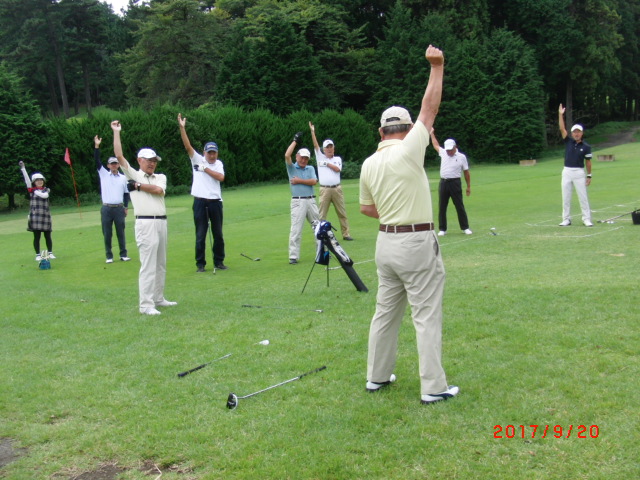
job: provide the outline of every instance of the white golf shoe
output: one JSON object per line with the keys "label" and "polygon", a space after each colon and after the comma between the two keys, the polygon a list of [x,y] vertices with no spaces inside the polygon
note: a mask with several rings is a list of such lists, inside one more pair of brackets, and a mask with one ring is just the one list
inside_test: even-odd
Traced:
{"label": "white golf shoe", "polygon": [[459,393],[459,387],[451,385],[449,385],[447,389],[443,392],[435,394],[429,394],[421,395],[421,404],[427,404],[434,403],[439,401],[446,400],[455,396]]}
{"label": "white golf shoe", "polygon": [[377,391],[386,386],[387,386],[396,381],[396,377],[395,374],[391,374],[390,378],[388,381],[380,383],[367,381],[366,386],[366,391],[372,393]]}
{"label": "white golf shoe", "polygon": [[465,229],[464,232],[464,234],[469,235],[471,235],[473,232],[469,229]]}
{"label": "white golf shoe", "polygon": [[156,309],[151,307],[146,307],[148,308],[141,308],[140,311],[141,314],[150,315],[159,315],[162,313]]}

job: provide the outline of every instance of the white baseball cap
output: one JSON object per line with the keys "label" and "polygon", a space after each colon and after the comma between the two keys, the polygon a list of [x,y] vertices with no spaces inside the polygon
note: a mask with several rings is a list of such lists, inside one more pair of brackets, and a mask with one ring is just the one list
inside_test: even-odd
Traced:
{"label": "white baseball cap", "polygon": [[137,157],[140,158],[150,159],[157,158],[158,161],[161,161],[161,157],[157,155],[155,151],[153,149],[147,148],[142,148],[138,153]]}
{"label": "white baseball cap", "polygon": [[392,106],[383,112],[381,119],[381,127],[409,124],[410,126],[413,122],[409,113],[405,108],[398,106]]}
{"label": "white baseball cap", "polygon": [[36,182],[34,181],[40,179],[44,181],[45,181],[45,177],[40,173],[34,173],[31,177],[31,181],[34,182]]}
{"label": "white baseball cap", "polygon": [[583,126],[579,124],[576,124],[572,126],[571,131],[577,130],[582,131],[584,131]]}
{"label": "white baseball cap", "polygon": [[310,158],[310,151],[306,148],[301,148],[298,152],[298,153],[300,156]]}
{"label": "white baseball cap", "polygon": [[334,144],[333,140],[329,139],[325,139],[323,143],[323,148],[325,148],[330,145],[334,145]]}
{"label": "white baseball cap", "polygon": [[452,150],[456,147],[456,143],[455,140],[451,139],[447,139],[444,143],[444,149],[447,150]]}

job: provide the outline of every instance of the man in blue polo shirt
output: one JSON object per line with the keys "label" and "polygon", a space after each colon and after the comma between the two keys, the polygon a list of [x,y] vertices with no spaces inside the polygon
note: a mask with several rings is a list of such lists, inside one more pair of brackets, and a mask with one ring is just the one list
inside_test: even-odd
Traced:
{"label": "man in blue polo shirt", "polygon": [[292,196],[291,203],[291,225],[289,241],[289,264],[297,264],[299,259],[302,231],[305,219],[310,223],[312,230],[319,219],[319,211],[315,199],[313,186],[318,182],[314,168],[308,165],[310,157],[310,151],[306,148],[300,148],[296,154],[296,162],[292,163],[292,153],[300,141],[301,133],[297,133],[285,153],[285,158]]}
{"label": "man in blue polo shirt", "polygon": [[591,146],[583,140],[583,127],[579,124],[574,125],[571,130],[571,137],[569,137],[565,126],[564,117],[565,109],[561,103],[559,109],[559,128],[565,144],[565,156],[561,182],[563,205],[563,218],[559,226],[570,226],[571,222],[570,207],[571,209],[572,187],[576,190],[582,212],[582,221],[585,226],[592,227],[591,212],[587,192],[587,188],[591,182],[592,155]]}

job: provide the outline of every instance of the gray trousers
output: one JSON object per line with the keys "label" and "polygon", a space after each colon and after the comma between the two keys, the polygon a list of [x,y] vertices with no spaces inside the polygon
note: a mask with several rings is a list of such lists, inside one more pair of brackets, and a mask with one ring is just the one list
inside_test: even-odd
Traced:
{"label": "gray trousers", "polygon": [[119,246],[120,257],[126,257],[127,255],[125,228],[125,211],[123,206],[117,207],[112,207],[103,205],[101,209],[101,213],[102,229],[104,238],[106,258],[111,259],[113,258],[112,247],[113,225],[115,224],[116,234]]}

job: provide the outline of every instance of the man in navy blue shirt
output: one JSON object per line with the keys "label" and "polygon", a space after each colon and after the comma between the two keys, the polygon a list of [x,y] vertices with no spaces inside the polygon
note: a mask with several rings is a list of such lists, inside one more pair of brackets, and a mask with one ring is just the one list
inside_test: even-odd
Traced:
{"label": "man in navy blue shirt", "polygon": [[576,190],[581,208],[583,224],[588,227],[592,227],[591,214],[587,192],[587,188],[591,182],[592,154],[590,145],[583,141],[584,130],[582,125],[576,124],[571,129],[571,137],[569,137],[565,126],[564,117],[565,109],[561,103],[559,109],[559,126],[562,137],[565,143],[565,156],[561,182],[563,203],[563,218],[559,226],[571,226],[571,217],[570,213],[572,193],[572,186]]}

